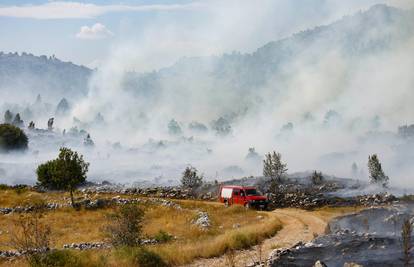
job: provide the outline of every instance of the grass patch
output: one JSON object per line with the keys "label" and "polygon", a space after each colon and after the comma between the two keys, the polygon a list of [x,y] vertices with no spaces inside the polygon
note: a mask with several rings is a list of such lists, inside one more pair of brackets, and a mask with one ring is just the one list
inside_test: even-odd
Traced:
{"label": "grass patch", "polygon": [[[234,206],[226,208],[221,203],[179,200],[182,209],[150,204],[140,205],[145,211],[142,231],[144,237],[155,238],[163,243],[155,245],[150,245],[140,249],[122,249],[79,251],[71,251],[72,254],[60,254],[53,256],[58,258],[76,256],[81,258],[80,266],[146,266],[147,262],[171,266],[190,263],[198,258],[207,258],[223,255],[229,251],[251,247],[272,236],[282,227],[275,214],[246,209],[241,206]],[[106,236],[103,229],[108,223],[106,215],[114,211],[114,207],[92,210],[81,209],[77,211],[69,207],[46,212],[43,218],[52,229],[52,246],[60,250],[63,244],[73,243],[106,241]],[[65,201],[64,199],[68,197],[67,193],[39,193],[30,190],[19,195],[12,190],[6,189],[0,193],[0,206],[12,206],[11,204],[40,201],[51,202]],[[0,218],[0,229],[3,233],[0,237],[0,249],[11,249],[1,244],[7,243],[7,229],[13,226],[12,222],[19,214],[10,214]],[[205,230],[192,223],[199,211],[207,212],[210,218],[211,226]],[[16,264],[10,262],[6,265],[0,263],[1,266],[25,266],[19,259]],[[115,194],[99,194],[98,198],[113,198]],[[119,195],[123,197],[135,197],[130,195]],[[74,261],[73,266],[79,263]],[[11,196],[10,200],[6,196]]]}

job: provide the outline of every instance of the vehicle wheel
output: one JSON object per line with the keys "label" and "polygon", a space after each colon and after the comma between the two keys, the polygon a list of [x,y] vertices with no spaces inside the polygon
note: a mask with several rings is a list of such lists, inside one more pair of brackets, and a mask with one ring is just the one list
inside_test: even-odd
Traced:
{"label": "vehicle wheel", "polygon": [[250,209],[250,205],[251,204],[247,203],[244,205],[246,209]]}
{"label": "vehicle wheel", "polygon": [[224,203],[225,207],[229,207],[229,205],[228,201],[225,201]]}

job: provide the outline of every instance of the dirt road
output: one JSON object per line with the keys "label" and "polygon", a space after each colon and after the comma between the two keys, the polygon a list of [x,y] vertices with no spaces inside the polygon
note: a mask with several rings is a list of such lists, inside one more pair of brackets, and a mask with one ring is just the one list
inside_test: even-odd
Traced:
{"label": "dirt road", "polygon": [[300,241],[307,242],[324,233],[327,225],[328,221],[334,217],[344,214],[344,211],[306,211],[298,209],[278,209],[272,212],[272,215],[276,216],[283,224],[283,228],[273,237],[264,241],[261,245],[256,246],[248,250],[237,251],[233,256],[224,256],[207,259],[200,259],[185,267],[218,266],[230,266],[229,261],[234,261],[236,266],[245,266],[253,263],[253,262],[266,259],[271,251],[278,248],[290,247]]}

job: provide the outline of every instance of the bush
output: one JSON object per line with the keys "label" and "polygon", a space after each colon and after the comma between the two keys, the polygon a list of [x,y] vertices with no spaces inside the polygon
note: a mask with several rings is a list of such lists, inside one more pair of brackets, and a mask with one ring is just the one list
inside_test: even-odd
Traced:
{"label": "bush", "polygon": [[53,250],[43,254],[35,254],[31,255],[28,259],[29,265],[33,267],[79,267],[83,266],[81,259],[72,252],[67,250]]}
{"label": "bush", "polygon": [[117,212],[108,216],[110,222],[106,229],[107,232],[112,244],[115,246],[136,246],[140,245],[140,240],[142,229],[142,224],[144,215],[144,211],[135,204],[128,204],[118,208]]}
{"label": "bush", "polygon": [[133,248],[129,247],[125,247],[120,250],[118,250],[119,256],[121,258],[126,258],[130,261],[135,265],[141,267],[163,267],[168,265],[165,262],[158,254],[143,247],[137,247]]}
{"label": "bush", "polygon": [[154,236],[156,237],[154,237],[157,241],[162,243],[170,241],[173,239],[173,236],[162,230],[161,230]]}
{"label": "bush", "polygon": [[2,151],[9,152],[7,151],[18,150],[26,150],[28,147],[28,138],[24,132],[24,131],[17,127],[10,124],[0,124],[0,152]]}
{"label": "bush", "polygon": [[134,259],[134,263],[141,267],[161,267],[166,266],[165,262],[163,261],[161,257],[157,254],[156,253],[144,248],[140,248],[136,250],[136,253]]}

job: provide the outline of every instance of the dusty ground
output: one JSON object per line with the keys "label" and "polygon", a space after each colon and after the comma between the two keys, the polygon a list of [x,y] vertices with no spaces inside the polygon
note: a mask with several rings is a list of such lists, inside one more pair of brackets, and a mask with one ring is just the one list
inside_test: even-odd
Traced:
{"label": "dusty ground", "polygon": [[277,217],[282,222],[283,228],[273,237],[264,241],[261,245],[254,246],[253,249],[237,251],[233,254],[207,259],[200,259],[188,265],[184,265],[187,267],[194,267],[215,266],[219,267],[224,266],[231,266],[233,261],[235,266],[245,266],[257,261],[264,260],[266,259],[271,251],[278,248],[290,247],[299,242],[300,241],[307,242],[324,233],[328,222],[333,218],[339,216],[356,211],[354,208],[326,208],[315,211],[306,211],[298,209],[289,209],[278,209],[272,212],[272,215]]}

